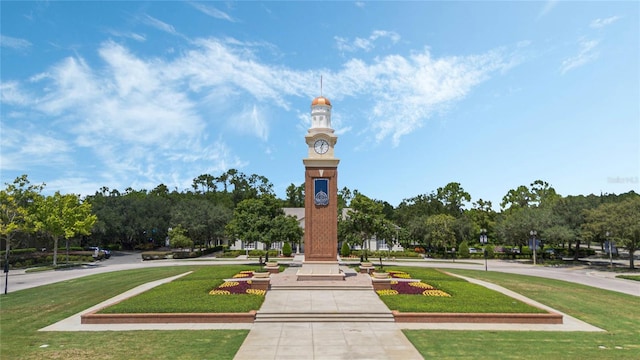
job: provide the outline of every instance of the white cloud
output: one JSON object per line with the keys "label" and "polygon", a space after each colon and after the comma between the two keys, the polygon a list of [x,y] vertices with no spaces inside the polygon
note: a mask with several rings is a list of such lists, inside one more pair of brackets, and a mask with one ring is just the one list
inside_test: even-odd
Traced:
{"label": "white cloud", "polygon": [[603,19],[599,18],[594,20],[590,23],[590,27],[593,28],[603,28],[614,23],[620,19],[622,17],[618,16],[613,16]]}
{"label": "white cloud", "polygon": [[12,170],[21,169],[27,166],[59,166],[71,164],[70,152],[71,148],[67,142],[59,137],[52,134],[44,134],[36,127],[31,124],[25,124],[23,119],[23,124],[22,129],[18,129],[2,124],[2,129],[3,135],[1,140],[2,154],[2,161],[0,161],[0,168],[3,170]]}
{"label": "white cloud", "polygon": [[113,36],[118,37],[131,39],[140,42],[145,42],[146,40],[146,36],[144,35],[133,32],[123,32],[116,30],[111,29],[106,32]]}
{"label": "white cloud", "polygon": [[142,18],[143,23],[144,23],[157,29],[166,32],[170,34],[177,35],[178,33],[173,26],[149,15],[144,15]]}
{"label": "white cloud", "polygon": [[400,35],[392,31],[375,30],[369,37],[365,38],[356,37],[354,40],[350,41],[349,39],[337,36],[334,37],[338,50],[343,51],[350,52],[354,52],[359,50],[363,50],[368,52],[374,49],[376,45],[374,44],[380,39],[387,38],[394,44],[400,40]]}
{"label": "white cloud", "polygon": [[492,73],[514,65],[512,59],[506,59],[501,52],[496,51],[474,56],[433,59],[428,50],[406,57],[395,55],[377,59],[372,64],[367,64],[360,60],[350,60],[338,75],[338,83],[343,84],[346,94],[371,95],[371,102],[366,113],[369,128],[378,142],[391,137],[393,144],[398,145],[401,137],[410,133],[421,127],[433,113],[446,108],[469,93],[473,87],[486,80]]}
{"label": "white cloud", "polygon": [[[64,144],[52,142],[55,148],[68,149],[71,141],[92,153],[91,163],[103,185],[122,184],[146,186],[174,181],[167,186],[188,186],[194,175],[247,165],[220,141],[207,141],[207,134],[216,133],[220,137],[227,129],[266,141],[270,132],[270,113],[275,106],[290,111],[292,98],[311,98],[317,95],[317,83],[321,73],[327,78],[325,93],[333,99],[368,98],[370,102],[357,104],[358,119],[346,118],[339,111],[334,114],[334,127],[342,134],[353,130],[358,134],[365,133],[372,140],[380,142],[390,138],[397,146],[402,137],[423,126],[433,114],[449,107],[495,73],[515,65],[513,56],[498,50],[472,56],[433,58],[428,50],[418,51],[408,56],[392,55],[377,58],[369,62],[355,58],[348,61],[337,72],[326,69],[298,70],[261,61],[259,51],[270,48],[268,44],[243,43],[233,39],[197,39],[188,43],[192,47],[170,59],[138,57],[122,45],[109,41],[102,43],[98,50],[103,66],[91,66],[81,57],[70,57],[30,79],[30,90],[37,95],[22,95],[19,83],[2,83],[2,101],[17,107],[39,111],[53,121],[42,128],[65,129],[73,138]],[[385,38],[398,41],[393,32],[372,32],[371,41]],[[308,113],[299,115],[308,124]]]}
{"label": "white cloud", "polygon": [[564,74],[569,71],[584,65],[594,60],[598,57],[598,52],[596,51],[597,45],[600,43],[596,40],[592,40],[582,39],[579,42],[580,50],[578,55],[566,59],[562,62],[561,69],[561,73]]}
{"label": "white cloud", "polygon": [[188,3],[199,11],[211,17],[232,22],[236,22],[236,20],[232,17],[226,13],[212,6],[209,6],[202,4],[194,2],[190,2]]}
{"label": "white cloud", "polygon": [[0,83],[0,102],[9,105],[14,105],[25,106],[31,103],[30,97],[24,93],[17,81],[8,81]]}
{"label": "white cloud", "polygon": [[264,141],[268,140],[269,133],[268,124],[264,116],[266,109],[260,109],[255,105],[247,107],[240,112],[232,116],[229,120],[229,125],[237,131],[241,133],[250,134],[259,138]]}
{"label": "white cloud", "polygon": [[28,40],[17,38],[12,37],[0,34],[0,47],[12,48],[13,49],[22,50],[30,48],[33,45]]}

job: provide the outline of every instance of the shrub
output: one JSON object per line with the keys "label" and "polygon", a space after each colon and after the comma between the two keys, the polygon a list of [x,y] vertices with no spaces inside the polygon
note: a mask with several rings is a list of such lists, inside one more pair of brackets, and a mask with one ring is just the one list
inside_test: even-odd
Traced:
{"label": "shrub", "polygon": [[257,257],[262,256],[264,257],[266,253],[262,250],[250,250],[248,253],[249,256],[253,257]]}
{"label": "shrub", "polygon": [[340,255],[344,257],[346,257],[350,255],[351,254],[351,250],[349,244],[345,241],[344,241],[341,248]]}
{"label": "shrub", "polygon": [[168,251],[148,251],[142,253],[141,256],[143,260],[152,260],[165,259],[167,256],[172,254],[172,252]]}
{"label": "shrub", "polygon": [[462,258],[468,258],[470,254],[469,251],[469,247],[467,241],[463,241],[459,246],[458,253],[459,257]]}
{"label": "shrub", "polygon": [[243,254],[244,254],[244,251],[238,250],[227,250],[218,256],[225,258],[234,258]]}
{"label": "shrub", "polygon": [[292,249],[290,243],[286,242],[283,244],[282,251],[283,255],[286,257],[292,256],[291,255],[292,253]]}
{"label": "shrub", "polygon": [[485,249],[487,252],[487,258],[493,258],[495,254],[494,251],[494,247],[491,245],[486,245]]}
{"label": "shrub", "polygon": [[173,248],[192,248],[194,243],[192,239],[191,239],[185,235],[186,230],[185,230],[179,225],[169,231],[170,245]]}

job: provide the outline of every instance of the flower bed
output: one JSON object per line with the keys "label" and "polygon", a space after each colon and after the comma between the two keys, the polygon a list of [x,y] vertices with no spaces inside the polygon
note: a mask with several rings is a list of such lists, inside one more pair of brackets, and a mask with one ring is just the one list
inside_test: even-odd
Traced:
{"label": "flower bed", "polygon": [[[428,284],[420,281],[405,281],[391,280],[391,290],[380,290],[376,291],[379,296],[383,296],[403,294],[414,295],[434,296],[441,297],[450,297],[451,295]],[[388,272],[392,279],[398,279],[407,280],[412,278],[408,273],[401,271],[393,270]]]}
{"label": "flower bed", "polygon": [[[247,294],[263,296],[266,294],[266,290],[253,289],[251,280],[241,281],[226,281],[214,289],[209,292],[209,295],[222,295],[243,294]],[[249,278],[253,276],[254,271],[242,271],[232,277],[236,279]]]}

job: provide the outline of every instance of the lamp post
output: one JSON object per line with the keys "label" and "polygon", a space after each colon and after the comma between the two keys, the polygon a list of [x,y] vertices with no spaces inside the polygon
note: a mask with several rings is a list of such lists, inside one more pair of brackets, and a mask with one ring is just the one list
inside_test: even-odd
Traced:
{"label": "lamp post", "polygon": [[606,240],[608,244],[608,248],[610,261],[610,267],[613,271],[612,254],[612,245],[610,239],[609,241],[609,236],[611,235],[609,231],[608,230],[605,234]]}
{"label": "lamp post", "polygon": [[530,234],[532,238],[533,256],[533,265],[536,265],[536,261],[537,257],[536,250],[537,249],[536,240],[537,231],[531,229]]}
{"label": "lamp post", "polygon": [[487,254],[486,245],[488,242],[488,238],[486,234],[486,229],[482,228],[484,229],[481,229],[480,242],[483,246],[483,251],[485,262],[485,271],[488,271],[487,264]]}

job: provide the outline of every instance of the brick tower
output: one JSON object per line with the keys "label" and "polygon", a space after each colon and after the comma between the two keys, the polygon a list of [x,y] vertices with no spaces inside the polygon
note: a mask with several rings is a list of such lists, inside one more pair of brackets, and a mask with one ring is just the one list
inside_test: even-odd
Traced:
{"label": "brick tower", "polygon": [[305,138],[308,149],[308,155],[303,161],[305,168],[305,226],[304,249],[305,260],[302,268],[298,273],[298,280],[313,279],[344,279],[344,275],[340,272],[337,260],[337,201],[337,167],[340,159],[335,158],[334,147],[338,139],[331,126],[331,112],[332,106],[328,98],[321,96],[313,99],[311,106],[311,125]]}

